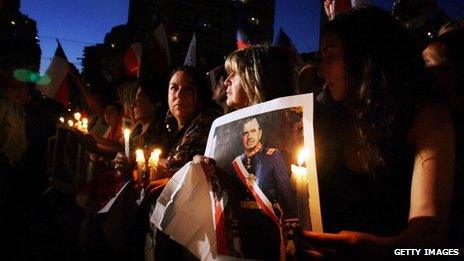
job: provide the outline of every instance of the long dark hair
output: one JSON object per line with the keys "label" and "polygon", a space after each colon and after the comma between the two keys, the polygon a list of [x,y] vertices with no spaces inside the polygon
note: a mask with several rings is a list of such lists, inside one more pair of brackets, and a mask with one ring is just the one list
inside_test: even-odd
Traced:
{"label": "long dark hair", "polygon": [[343,45],[348,91],[345,104],[349,109],[353,117],[360,149],[365,153],[364,170],[370,172],[384,165],[393,151],[392,143],[398,136],[404,137],[411,124],[420,101],[429,94],[430,88],[424,79],[424,66],[419,47],[408,32],[393,20],[389,13],[379,8],[371,6],[360,6],[339,14],[327,25],[325,32],[335,33],[341,40]]}

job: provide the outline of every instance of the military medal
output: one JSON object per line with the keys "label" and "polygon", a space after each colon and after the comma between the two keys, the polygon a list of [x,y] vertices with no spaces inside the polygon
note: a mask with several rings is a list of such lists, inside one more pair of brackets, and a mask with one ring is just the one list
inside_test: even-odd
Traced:
{"label": "military medal", "polygon": [[253,186],[256,180],[256,176],[253,174],[249,174],[247,178],[246,177],[246,182],[248,187]]}

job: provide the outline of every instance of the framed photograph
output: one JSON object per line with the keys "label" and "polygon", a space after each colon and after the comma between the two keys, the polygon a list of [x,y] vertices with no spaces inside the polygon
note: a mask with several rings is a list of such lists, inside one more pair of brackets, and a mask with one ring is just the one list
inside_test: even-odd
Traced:
{"label": "framed photograph", "polygon": [[[212,180],[212,190],[216,191],[216,202],[213,211],[215,216],[218,254],[254,259],[266,259],[284,255],[288,240],[287,229],[298,224],[303,228],[322,233],[322,226],[315,157],[313,123],[313,94],[305,94],[276,99],[230,113],[215,120],[210,131],[205,155],[215,160],[220,173],[215,174],[219,179],[217,186]],[[298,154],[302,151],[306,152],[303,158]]]}

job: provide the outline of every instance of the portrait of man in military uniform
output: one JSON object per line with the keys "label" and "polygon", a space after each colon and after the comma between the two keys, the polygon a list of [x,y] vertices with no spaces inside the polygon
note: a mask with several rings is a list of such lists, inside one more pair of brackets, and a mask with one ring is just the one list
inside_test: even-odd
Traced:
{"label": "portrait of man in military uniform", "polygon": [[295,191],[290,182],[290,174],[281,150],[268,147],[261,142],[264,134],[257,117],[250,117],[242,121],[241,143],[244,151],[232,163],[234,175],[241,181],[242,188],[247,191],[240,196],[240,209],[237,215],[239,226],[242,252],[245,258],[262,259],[277,259],[284,252],[286,239],[286,221],[294,221],[297,215],[296,210]]}
{"label": "portrait of man in military uniform", "polygon": [[[296,177],[291,174],[291,165],[298,163],[298,154],[303,147],[312,148],[314,143],[312,111],[312,99],[309,94],[295,97],[288,97],[256,105],[233,112],[219,118],[212,124],[205,155],[215,160],[215,180],[212,184],[215,204],[214,215],[216,222],[217,249],[219,254],[232,257],[256,260],[292,260],[297,258],[296,245],[293,236],[301,213],[297,209]],[[298,202],[308,200],[311,216],[300,217],[310,220],[312,226],[314,216],[316,221],[320,220],[319,201],[310,203],[310,198],[300,197]],[[304,166],[317,177],[315,165],[315,153],[311,153]],[[318,199],[317,189],[311,199]]]}

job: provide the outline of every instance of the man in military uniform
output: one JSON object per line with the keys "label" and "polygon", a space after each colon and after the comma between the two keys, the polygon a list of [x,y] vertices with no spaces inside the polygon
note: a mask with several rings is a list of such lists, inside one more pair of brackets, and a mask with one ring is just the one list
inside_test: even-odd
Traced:
{"label": "man in military uniform", "polygon": [[274,148],[265,148],[261,142],[263,132],[256,117],[245,119],[243,124],[242,143],[245,152],[238,156],[232,163],[235,174],[241,181],[242,188],[246,189],[240,197],[240,209],[237,216],[239,223],[242,255],[246,258],[272,260],[278,260],[285,252],[284,238],[286,221],[293,220],[297,217],[296,210],[295,191],[290,184],[290,176],[281,151]]}

